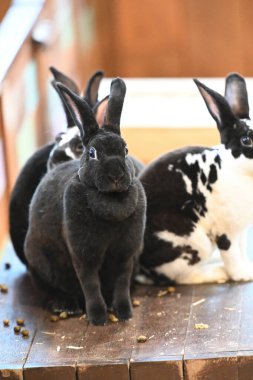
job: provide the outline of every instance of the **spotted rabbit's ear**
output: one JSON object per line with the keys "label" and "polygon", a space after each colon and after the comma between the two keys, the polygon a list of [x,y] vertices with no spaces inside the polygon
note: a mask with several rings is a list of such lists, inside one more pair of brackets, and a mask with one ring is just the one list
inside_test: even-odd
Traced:
{"label": "spotted rabbit's ear", "polygon": [[105,115],[104,125],[103,127],[104,129],[115,133],[119,135],[120,135],[120,121],[126,90],[126,86],[124,81],[120,78],[116,78],[111,82],[111,86],[109,98],[107,107]]}
{"label": "spotted rabbit's ear", "polygon": [[98,101],[98,92],[101,81],[102,80],[104,76],[104,72],[99,70],[100,71],[97,71],[92,75],[88,81],[83,97],[93,109],[94,105],[95,106]]}
{"label": "spotted rabbit's ear", "polygon": [[230,134],[231,130],[236,127],[238,120],[232,111],[226,99],[221,95],[215,91],[209,88],[195,78],[194,81],[198,88],[202,96],[211,115],[216,122],[221,136],[222,143],[226,144],[228,134]]}
{"label": "spotted rabbit's ear", "polygon": [[95,135],[99,129],[99,128],[92,110],[86,101],[81,97],[62,84],[57,82],[56,85],[63,99],[71,114],[76,126],[79,128],[81,136],[84,146],[86,146],[91,137]]}
{"label": "spotted rabbit's ear", "polygon": [[64,110],[67,121],[67,128],[71,128],[71,127],[75,126],[75,124],[71,114],[63,99],[61,94],[59,91],[57,85],[56,87],[56,82],[62,83],[64,85],[73,91],[74,93],[79,94],[79,89],[75,82],[70,78],[58,70],[54,67],[49,68],[54,77],[54,80],[50,82],[54,88],[57,92],[61,100]]}
{"label": "spotted rabbit's ear", "polygon": [[245,81],[243,77],[237,73],[231,73],[226,77],[225,88],[225,97],[229,104],[233,112],[238,118],[243,119],[250,119],[249,115],[249,111],[248,96],[247,89]]}

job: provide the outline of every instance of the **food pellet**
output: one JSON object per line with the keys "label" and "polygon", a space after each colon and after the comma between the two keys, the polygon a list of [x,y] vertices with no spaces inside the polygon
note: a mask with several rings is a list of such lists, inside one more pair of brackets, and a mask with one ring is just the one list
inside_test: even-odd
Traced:
{"label": "food pellet", "polygon": [[21,332],[22,336],[25,337],[29,337],[29,330],[25,329],[22,329]]}
{"label": "food pellet", "polygon": [[60,319],[67,319],[68,317],[68,313],[64,311],[65,312],[61,312],[59,316]]}
{"label": "food pellet", "polygon": [[143,335],[141,335],[137,337],[137,342],[140,343],[145,343],[147,341],[147,337]]}
{"label": "food pellet", "polygon": [[135,298],[132,302],[132,304],[135,308],[136,307],[140,306],[140,301],[136,299]]}
{"label": "food pellet", "polygon": [[196,323],[195,325],[195,329],[205,329],[209,328],[209,325],[208,324],[200,323]]}
{"label": "food pellet", "polygon": [[167,291],[170,293],[174,293],[176,290],[176,288],[172,286],[171,286],[167,288]]}
{"label": "food pellet", "polygon": [[5,327],[9,327],[9,320],[5,319],[3,322],[3,324]]}
{"label": "food pellet", "polygon": [[50,319],[52,323],[53,322],[57,322],[59,319],[60,318],[56,315],[51,315]]}
{"label": "food pellet", "polygon": [[16,320],[17,325],[20,326],[24,326],[25,323],[23,322],[25,322],[24,319],[20,319],[20,318]]}
{"label": "food pellet", "polygon": [[8,287],[6,285],[2,284],[0,284],[0,292],[3,293],[8,293]]}
{"label": "food pellet", "polygon": [[14,332],[17,334],[19,334],[21,330],[21,327],[19,326],[15,326],[14,328]]}
{"label": "food pellet", "polygon": [[108,318],[111,322],[115,322],[114,323],[119,321],[119,320],[114,314],[110,314],[109,313]]}

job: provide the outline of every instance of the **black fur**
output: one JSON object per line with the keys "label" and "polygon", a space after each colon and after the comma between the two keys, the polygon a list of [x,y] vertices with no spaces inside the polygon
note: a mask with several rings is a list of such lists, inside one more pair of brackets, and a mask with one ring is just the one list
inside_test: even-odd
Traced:
{"label": "black fur", "polygon": [[[70,159],[70,157],[66,155],[65,150],[66,146],[59,148],[59,143],[61,139],[61,133],[56,138],[54,143],[51,143],[41,148],[33,154],[24,166],[19,175],[14,186],[11,196],[9,208],[9,230],[12,243],[17,255],[23,264],[27,263],[24,253],[24,243],[28,225],[28,219],[29,205],[35,190],[48,168],[52,168],[57,165]],[[84,94],[90,103],[97,100],[98,85],[104,73],[97,71],[90,79]],[[75,92],[79,92],[77,85],[68,77],[54,68],[50,68],[56,80],[67,85]],[[77,136],[68,145],[77,158],[81,156],[82,152],[82,140]],[[63,102],[67,123],[67,128],[71,128],[74,124],[73,119],[66,105]],[[52,84],[59,94],[55,79]]]}
{"label": "black fur", "polygon": [[225,235],[227,234],[223,234],[219,236],[218,235],[216,239],[217,247],[222,250],[228,250],[230,247],[231,243],[227,236]]}
{"label": "black fur", "polygon": [[62,293],[61,301],[65,297],[68,301],[66,307],[69,308],[69,299],[73,299],[72,312],[78,304],[82,307],[84,301],[89,322],[103,325],[106,321],[106,307],[112,308],[120,319],[125,320],[131,317],[130,283],[134,261],[142,250],[145,219],[145,194],[140,182],[136,177],[132,161],[126,155],[126,144],[120,136],[119,126],[125,91],[125,86],[123,80],[117,79],[112,82],[107,113],[110,117],[107,124],[99,129],[91,110],[86,102],[63,85],[57,85],[76,123],[82,131],[84,145],[86,149],[80,161],[72,161],[58,166],[44,177],[36,191],[31,204],[29,229],[26,237],[25,250],[31,273],[36,281],[42,283],[53,292]]}
{"label": "black fur", "polygon": [[[147,198],[147,221],[144,245],[144,252],[140,258],[142,265],[150,268],[158,266],[166,262],[174,261],[178,257],[185,251],[185,247],[178,246],[174,247],[170,244],[158,238],[154,233],[158,231],[168,230],[180,236],[190,235],[199,219],[199,215],[205,215],[206,209],[205,198],[202,193],[198,190],[197,181],[198,176],[202,177],[202,183],[208,187],[210,186],[206,179],[204,174],[197,163],[190,165],[186,162],[186,155],[189,153],[202,155],[202,152],[210,148],[198,147],[186,147],[166,154],[149,164],[140,174],[140,178],[145,190]],[[190,179],[192,186],[192,193],[190,194],[186,191],[185,184],[183,180],[181,171]],[[198,254],[194,251],[189,261],[190,265],[199,261]]]}
{"label": "black fur", "polygon": [[43,147],[36,152],[34,154],[26,163],[22,169],[17,179],[11,195],[9,207],[9,231],[11,240],[14,248],[20,260],[26,264],[26,260],[24,254],[24,243],[26,234],[28,227],[28,223],[29,205],[33,195],[41,179],[45,174],[47,170],[47,165],[46,165],[50,152],[54,146],[54,142]]}

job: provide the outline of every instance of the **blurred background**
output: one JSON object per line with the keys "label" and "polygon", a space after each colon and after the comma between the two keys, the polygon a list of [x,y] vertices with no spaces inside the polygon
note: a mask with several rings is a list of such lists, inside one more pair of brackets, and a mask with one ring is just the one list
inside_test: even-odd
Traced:
{"label": "blurred background", "polygon": [[[102,69],[107,77],[121,76],[126,79],[128,90],[122,119],[123,133],[133,153],[145,162],[169,149],[188,144],[213,144],[219,141],[212,121],[192,81],[191,77],[206,78],[206,83],[218,91],[224,92],[224,78],[229,72],[236,71],[249,78],[253,75],[252,28],[253,2],[249,0],[143,0],[0,0],[0,211],[0,242],[6,234],[7,228],[9,195],[20,169],[29,156],[40,146],[53,139],[56,133],[64,128],[64,116],[57,96],[50,83],[52,79],[48,66],[54,66],[68,75],[83,89],[87,80],[94,71]],[[109,82],[105,81],[101,91],[105,93],[109,91]]]}

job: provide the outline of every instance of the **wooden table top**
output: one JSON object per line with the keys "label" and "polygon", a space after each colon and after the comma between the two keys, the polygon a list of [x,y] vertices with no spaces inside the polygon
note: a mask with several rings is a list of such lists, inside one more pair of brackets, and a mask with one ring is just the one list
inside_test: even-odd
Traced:
{"label": "wooden table top", "polygon": [[[175,292],[160,295],[160,288],[149,286],[137,286],[132,297],[140,301],[140,306],[134,308],[134,317],[128,322],[109,323],[104,327],[97,327],[88,324],[85,318],[72,318],[54,323],[50,321],[50,314],[46,309],[46,300],[34,289],[27,271],[15,256],[10,247],[0,262],[0,283],[8,286],[8,293],[0,293],[0,379],[51,380],[66,379],[91,380],[95,379],[112,380],[161,380],[165,379],[182,380],[207,380],[212,379],[253,380],[253,283],[232,283],[215,285],[177,286]],[[17,318],[23,318],[30,333],[29,338],[24,338],[20,335],[15,335],[13,331]],[[136,338],[144,334],[147,338],[146,343],[138,343]],[[195,329],[198,323],[209,325],[204,329]],[[4,327],[3,322],[4,318],[10,321],[10,327]],[[6,262],[11,263],[10,270],[5,267]]]}

